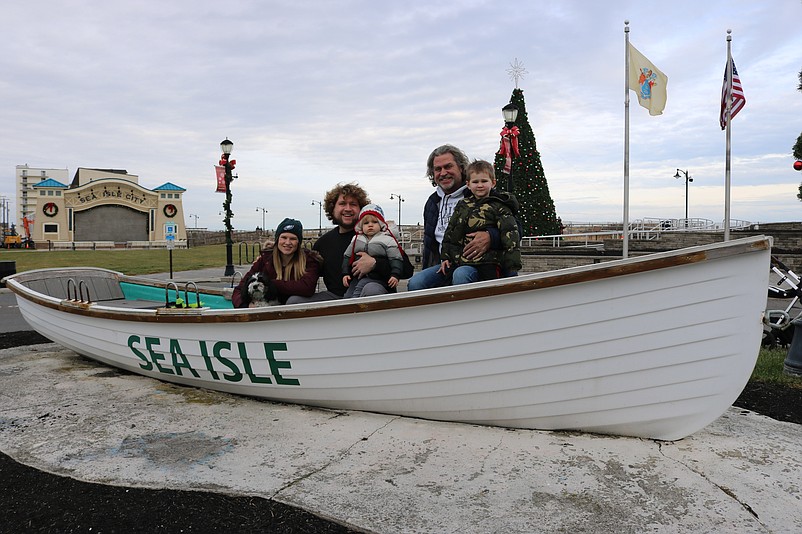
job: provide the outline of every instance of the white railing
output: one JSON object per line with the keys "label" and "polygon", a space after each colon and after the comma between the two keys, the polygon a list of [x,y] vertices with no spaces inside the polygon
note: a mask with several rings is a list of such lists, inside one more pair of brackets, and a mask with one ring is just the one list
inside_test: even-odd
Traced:
{"label": "white railing", "polygon": [[[133,249],[166,249],[168,242],[165,240],[156,240],[152,241],[130,241],[126,242],[126,248]],[[187,248],[187,241],[183,240],[177,240],[173,242],[174,248]]]}
{"label": "white railing", "polygon": [[[567,233],[555,235],[533,236],[522,237],[521,246],[548,246],[556,248],[582,247],[589,248],[603,248],[603,239],[623,239],[623,229],[613,229],[602,231],[598,231],[571,233],[570,229],[608,226],[615,226],[615,223],[569,223],[566,227]],[[715,223],[711,220],[699,218],[678,219],[644,218],[633,221],[629,227],[629,238],[640,240],[654,240],[659,238],[662,233],[674,232],[699,231],[722,232],[724,227],[723,223]],[[730,229],[744,229],[750,227],[753,223],[741,220],[730,220]]]}
{"label": "white railing", "polygon": [[[639,221],[645,225],[654,227],[659,226],[662,231],[720,231],[724,229],[724,222],[715,222],[711,220],[702,218],[672,219],[645,218]],[[730,229],[744,229],[754,225],[750,221],[730,219]],[[638,220],[633,225],[638,224]]]}
{"label": "white railing", "polygon": [[623,237],[623,230],[616,231],[592,232],[569,234],[564,234],[540,236],[530,236],[522,238],[521,245],[526,247],[547,246],[555,248],[585,247],[588,248],[602,248],[604,239],[619,239]]}
{"label": "white railing", "polygon": [[112,241],[72,241],[68,242],[60,241],[51,241],[49,244],[49,249],[54,250],[83,250],[114,249],[116,244]]}
{"label": "white railing", "polygon": [[677,219],[669,219],[645,218],[632,224],[640,224],[654,228],[658,228],[662,231],[666,232],[681,231],[698,231],[715,230],[715,223],[711,220],[699,218]]}

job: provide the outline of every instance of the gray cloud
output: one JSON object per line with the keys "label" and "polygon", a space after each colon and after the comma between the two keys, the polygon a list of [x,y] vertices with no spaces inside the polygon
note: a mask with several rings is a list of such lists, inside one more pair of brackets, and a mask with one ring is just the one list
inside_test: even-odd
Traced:
{"label": "gray cloud", "polygon": [[[365,0],[289,2],[144,1],[123,5],[86,1],[63,4],[33,0],[4,7],[4,53],[0,55],[0,95],[5,103],[0,135],[6,149],[0,155],[0,166],[11,176],[13,166],[125,168],[151,189],[169,180],[187,189],[186,212],[200,215],[198,225],[221,229],[222,195],[214,194],[213,166],[219,156],[219,140],[233,139],[240,178],[234,184],[235,227],[252,228],[262,223],[256,205],[269,208],[268,227],[285,216],[300,217],[306,226],[317,226],[318,209],[310,203],[336,182],[358,180],[392,215],[390,192],[405,195],[403,223],[417,222],[431,187],[424,177],[425,158],[433,147],[448,141],[462,147],[473,157],[491,158],[497,148],[501,106],[508,101],[513,85],[505,70],[516,57],[529,71],[521,84],[557,212],[565,220],[621,220],[623,151],[623,20],[631,20],[631,41],[670,77],[665,115],[653,118],[633,100],[631,114],[632,217],[680,217],[684,210],[684,188],[672,178],[675,167],[689,168],[695,179],[690,195],[691,215],[719,220],[723,215],[724,136],[717,123],[728,28],[733,28],[733,52],[747,96],[747,106],[733,122],[734,189],[733,217],[759,221],[796,216],[796,189],[802,177],[791,169],[790,148],[801,129],[802,94],[796,90],[802,36],[798,29],[802,6],[796,2],[680,1],[656,7],[637,2],[556,1],[523,3],[506,12],[497,2],[475,1],[379,3]],[[14,197],[11,179],[1,193]]]}

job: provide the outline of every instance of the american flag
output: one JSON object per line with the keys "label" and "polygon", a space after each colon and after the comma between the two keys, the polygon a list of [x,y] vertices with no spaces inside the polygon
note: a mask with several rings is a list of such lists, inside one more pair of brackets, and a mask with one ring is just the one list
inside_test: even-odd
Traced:
{"label": "american flag", "polygon": [[723,131],[726,127],[727,123],[726,111],[728,96],[731,101],[730,117],[734,118],[737,114],[746,104],[746,100],[738,73],[735,65],[734,60],[730,59],[732,68],[732,93],[731,98],[729,92],[730,88],[728,83],[727,70],[725,66],[724,80],[722,90],[720,120],[720,124]]}

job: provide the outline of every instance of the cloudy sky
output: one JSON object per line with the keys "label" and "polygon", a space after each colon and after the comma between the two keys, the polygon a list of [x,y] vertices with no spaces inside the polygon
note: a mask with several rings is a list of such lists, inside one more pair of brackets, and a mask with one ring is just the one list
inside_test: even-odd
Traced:
{"label": "cloudy sky", "polygon": [[802,93],[796,90],[802,62],[801,0],[679,0],[672,2],[549,0],[507,3],[488,0],[414,0],[391,2],[368,0],[264,0],[242,1],[173,0],[125,2],[29,0],[4,5],[0,89],[4,112],[0,115],[2,194],[14,200],[14,166],[68,168],[71,178],[77,167],[125,169],[149,189],[169,181],[185,188],[186,225],[222,229],[222,194],[215,193],[214,168],[223,138],[232,139],[239,178],[233,184],[234,227],[249,230],[261,225],[263,208],[268,229],[287,216],[301,219],[306,227],[318,227],[319,207],[311,203],[337,182],[360,182],[391,219],[398,219],[398,202],[390,194],[401,195],[402,224],[421,222],[423,202],[433,189],[425,177],[425,160],[434,147],[448,142],[463,148],[470,157],[491,159],[498,147],[502,108],[515,86],[507,71],[516,58],[528,71],[520,83],[558,216],[565,222],[621,221],[623,212],[624,20],[630,20],[630,41],[669,77],[665,114],[652,118],[631,94],[630,219],[684,217],[685,181],[673,179],[677,168],[690,171],[689,216],[722,222],[724,212],[725,136],[717,124],[728,28],[733,30],[732,50],[748,103],[732,123],[732,218],[756,222],[800,220],[802,205],[796,198],[802,174],[792,169],[791,148],[802,130]]}

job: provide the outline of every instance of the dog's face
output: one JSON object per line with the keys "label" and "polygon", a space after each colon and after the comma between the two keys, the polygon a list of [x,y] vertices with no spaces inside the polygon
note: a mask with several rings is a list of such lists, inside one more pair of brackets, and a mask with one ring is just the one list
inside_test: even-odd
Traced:
{"label": "dog's face", "polygon": [[248,282],[247,289],[252,301],[261,301],[265,300],[265,293],[266,287],[264,273],[257,273],[252,276]]}
{"label": "dog's face", "polygon": [[249,307],[271,306],[280,304],[277,298],[268,298],[267,295],[270,283],[263,273],[256,273],[249,279],[247,284],[248,302]]}

